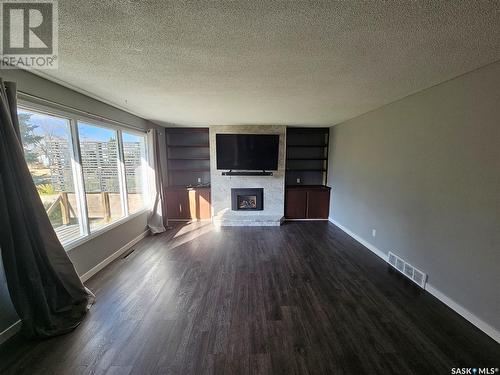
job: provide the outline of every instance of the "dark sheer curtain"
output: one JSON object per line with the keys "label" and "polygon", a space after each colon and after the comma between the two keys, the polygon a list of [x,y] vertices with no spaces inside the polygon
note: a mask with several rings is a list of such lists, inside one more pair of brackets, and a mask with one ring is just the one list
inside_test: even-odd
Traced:
{"label": "dark sheer curtain", "polygon": [[84,287],[74,267],[54,231],[40,199],[24,158],[17,115],[16,85],[12,82],[5,82],[0,79],[0,246],[2,250],[2,258],[9,291],[15,309],[22,321],[22,332],[29,338],[48,337],[66,333],[76,328],[83,319],[94,299],[93,294]]}

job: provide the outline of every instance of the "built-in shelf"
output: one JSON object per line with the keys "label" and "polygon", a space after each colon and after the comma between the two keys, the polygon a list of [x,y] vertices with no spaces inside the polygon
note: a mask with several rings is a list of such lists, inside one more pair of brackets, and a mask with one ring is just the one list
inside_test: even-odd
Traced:
{"label": "built-in shelf", "polygon": [[209,143],[209,133],[208,128],[166,128],[168,186],[173,187],[192,186],[200,184],[210,184],[210,166]]}
{"label": "built-in shelf", "polygon": [[316,185],[322,186],[326,185],[326,177],[328,157],[329,128],[298,128],[288,127],[287,132],[286,173],[286,185],[291,186]]}

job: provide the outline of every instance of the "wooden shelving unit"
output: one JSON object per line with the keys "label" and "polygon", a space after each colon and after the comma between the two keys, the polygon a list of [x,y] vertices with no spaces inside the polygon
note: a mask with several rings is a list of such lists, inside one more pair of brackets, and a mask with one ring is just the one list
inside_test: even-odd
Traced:
{"label": "wooden shelving unit", "polygon": [[168,185],[166,189],[168,219],[177,220],[210,219],[211,215],[210,179],[210,159],[209,132],[208,128],[166,128]]}
{"label": "wooden shelving unit", "polygon": [[167,150],[168,186],[190,186],[210,183],[210,161],[209,138],[209,132],[207,128],[166,128]]}
{"label": "wooden shelving unit", "polygon": [[286,163],[286,185],[291,186],[316,185],[325,186],[327,181],[328,144],[329,138],[329,128],[298,128],[288,127],[287,132]]}
{"label": "wooden shelving unit", "polygon": [[285,194],[285,217],[289,220],[327,220],[329,212],[330,188],[326,186],[327,180],[329,128],[295,128],[289,127],[287,131]]}

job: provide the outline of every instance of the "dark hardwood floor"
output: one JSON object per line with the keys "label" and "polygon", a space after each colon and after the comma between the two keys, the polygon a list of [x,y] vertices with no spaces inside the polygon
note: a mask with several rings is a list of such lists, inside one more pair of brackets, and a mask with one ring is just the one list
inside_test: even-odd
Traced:
{"label": "dark hardwood floor", "polygon": [[198,223],[176,228],[168,233],[141,241],[127,258],[116,261],[86,283],[97,294],[97,302],[79,328],[67,335],[43,341],[28,342],[17,336],[0,349],[0,373],[5,374],[358,374],[450,374],[453,367],[500,367],[500,345],[495,342],[427,293],[420,290],[398,274],[389,272],[385,263],[333,225],[325,222],[286,223],[281,227],[255,227],[214,229],[211,224]]}

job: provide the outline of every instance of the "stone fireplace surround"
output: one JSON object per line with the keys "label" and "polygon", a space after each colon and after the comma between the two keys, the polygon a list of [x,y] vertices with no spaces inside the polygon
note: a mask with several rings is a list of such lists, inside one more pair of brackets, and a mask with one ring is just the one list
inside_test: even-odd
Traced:
{"label": "stone fireplace surround", "polygon": [[[286,126],[278,125],[230,125],[216,126],[209,127],[210,142],[211,184],[212,215],[214,224],[221,226],[279,226],[284,218],[284,196],[285,174],[286,132]],[[279,144],[278,171],[273,171],[273,176],[223,176],[222,172],[227,170],[217,170],[216,161],[216,148],[215,137],[217,133],[244,134],[276,134],[280,135]],[[231,189],[263,188],[263,210],[232,210],[232,200]]]}

